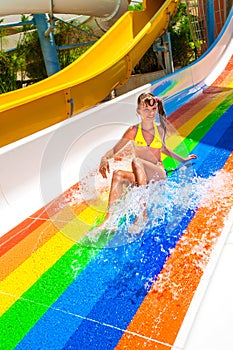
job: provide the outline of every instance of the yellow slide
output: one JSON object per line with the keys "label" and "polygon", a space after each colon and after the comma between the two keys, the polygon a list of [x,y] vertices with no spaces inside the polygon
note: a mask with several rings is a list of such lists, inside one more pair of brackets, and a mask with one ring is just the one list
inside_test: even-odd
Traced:
{"label": "yellow slide", "polygon": [[128,11],[110,28],[104,36],[76,61],[58,73],[42,81],[31,86],[8,93],[0,95],[0,145],[3,146],[36,132],[70,117],[72,108],[75,114],[95,105],[108,95],[113,89],[122,85],[127,81],[133,68],[148,49],[155,39],[161,35],[168,26],[170,17],[177,11],[179,0],[144,0],[144,11]]}

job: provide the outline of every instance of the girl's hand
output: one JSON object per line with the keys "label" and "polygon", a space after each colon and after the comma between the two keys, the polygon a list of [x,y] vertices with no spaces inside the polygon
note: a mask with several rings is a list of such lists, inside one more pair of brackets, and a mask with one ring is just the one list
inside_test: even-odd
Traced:
{"label": "girl's hand", "polygon": [[194,154],[190,154],[189,156],[185,158],[185,162],[186,161],[193,159],[197,159],[197,156]]}
{"label": "girl's hand", "polygon": [[107,158],[105,157],[103,157],[100,164],[99,171],[101,174],[103,178],[107,178],[107,173],[111,172],[110,171],[109,163]]}

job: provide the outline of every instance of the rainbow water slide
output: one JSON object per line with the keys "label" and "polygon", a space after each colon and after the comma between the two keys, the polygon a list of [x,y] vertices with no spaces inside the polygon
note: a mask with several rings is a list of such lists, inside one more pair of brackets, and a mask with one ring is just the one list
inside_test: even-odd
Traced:
{"label": "rainbow water slide", "polygon": [[[17,91],[4,94],[0,96],[0,116],[1,146],[12,142],[70,117],[71,113],[75,114],[94,106],[106,97],[113,89],[122,85],[127,81],[135,65],[154,41],[158,37],[164,32],[168,25],[170,17],[176,10],[179,0],[144,0],[145,11],[136,12],[126,12],[87,52],[67,68],[37,84]],[[54,4],[54,12],[71,13],[91,14],[95,12],[97,16],[111,10],[111,3],[116,4],[120,0],[82,1],[69,0],[64,6],[64,1],[56,0]],[[49,12],[50,1],[44,1],[39,5],[34,1],[14,1],[8,2],[0,0],[0,14],[19,13],[20,9],[29,12],[40,13]],[[127,0],[122,0],[128,4]]]}
{"label": "rainbow water slide", "polygon": [[[110,101],[85,111],[73,117],[4,147],[0,150],[1,178],[1,262],[0,303],[1,315],[0,349],[6,349],[182,349],[230,349],[233,343],[232,332],[233,305],[232,300],[233,280],[231,268],[233,261],[233,211],[233,154],[232,150],[233,118],[232,102],[233,60],[233,9],[220,35],[205,55],[188,67],[157,81],[153,82]],[[151,91],[163,97],[170,124],[167,140],[169,147],[184,155],[190,152],[196,153],[199,159],[180,167],[167,157],[163,160],[168,173],[167,180],[144,188],[143,193],[132,190],[130,198],[126,197],[118,211],[119,223],[114,232],[103,231],[98,234],[92,228],[97,225],[106,208],[106,195],[109,183],[103,182],[97,170],[101,155],[115,143],[129,125],[138,121],[135,111],[137,95],[146,91]],[[147,195],[148,222],[136,236],[127,232],[130,224],[125,218],[129,210],[140,205],[139,195]]]}

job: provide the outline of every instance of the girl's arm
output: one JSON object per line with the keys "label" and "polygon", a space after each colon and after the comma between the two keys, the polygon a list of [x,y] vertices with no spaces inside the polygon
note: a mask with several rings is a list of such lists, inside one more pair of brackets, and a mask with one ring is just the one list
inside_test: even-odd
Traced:
{"label": "girl's arm", "polygon": [[121,150],[130,140],[134,140],[136,134],[135,129],[136,129],[135,126],[131,126],[124,134],[122,137],[116,144],[113,148],[106,152],[104,156],[101,159],[99,170],[101,174],[104,178],[107,178],[107,173],[111,172],[110,171],[109,163],[109,159],[113,158],[115,154]]}
{"label": "girl's arm", "polygon": [[168,156],[176,160],[181,162],[185,162],[191,159],[195,159],[198,157],[194,154],[191,154],[184,158],[179,155],[176,153],[167,148],[164,144],[161,151]]}
{"label": "girl's arm", "polygon": [[[198,157],[194,154],[191,154],[184,158],[179,155],[166,147],[165,143],[163,143],[163,146],[161,151],[168,156],[180,162],[185,162],[191,159],[195,159]],[[161,125],[161,124],[157,126],[158,130],[161,140],[164,140],[165,136],[165,132]]]}

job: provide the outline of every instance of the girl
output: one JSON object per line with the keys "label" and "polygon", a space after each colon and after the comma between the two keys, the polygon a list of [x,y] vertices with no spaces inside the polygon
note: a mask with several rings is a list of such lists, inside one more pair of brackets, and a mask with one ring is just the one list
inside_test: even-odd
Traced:
{"label": "girl", "polygon": [[[170,150],[165,146],[166,122],[166,114],[164,109],[162,100],[150,93],[143,93],[138,97],[137,106],[137,112],[141,119],[141,123],[129,127],[121,138],[114,147],[105,154],[101,159],[99,170],[102,176],[106,178],[110,170],[109,167],[109,159],[113,157],[118,152],[130,141],[134,143],[135,157],[132,161],[132,171],[116,170],[113,173],[109,197],[108,210],[106,218],[108,218],[112,204],[121,196],[123,190],[123,186],[133,185],[138,186],[145,185],[151,181],[158,181],[166,178],[166,173],[161,158],[161,152],[181,162],[184,162],[194,158],[197,158],[196,155],[192,154],[185,158],[182,157]],[[158,110],[159,118],[159,122],[155,123],[157,108]]]}

